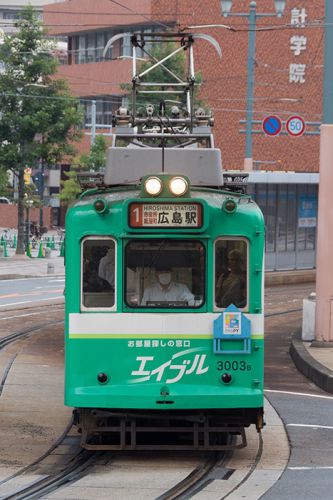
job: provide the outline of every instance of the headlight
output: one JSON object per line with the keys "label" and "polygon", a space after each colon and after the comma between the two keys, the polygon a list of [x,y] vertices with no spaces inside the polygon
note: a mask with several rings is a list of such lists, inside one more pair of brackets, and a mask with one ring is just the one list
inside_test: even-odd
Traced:
{"label": "headlight", "polygon": [[155,177],[149,177],[145,182],[145,189],[148,194],[152,196],[156,196],[161,193],[163,187],[162,182],[159,178]]}
{"label": "headlight", "polygon": [[170,182],[169,187],[172,194],[176,196],[181,196],[185,194],[188,188],[188,184],[186,180],[184,178],[180,177],[174,177]]}

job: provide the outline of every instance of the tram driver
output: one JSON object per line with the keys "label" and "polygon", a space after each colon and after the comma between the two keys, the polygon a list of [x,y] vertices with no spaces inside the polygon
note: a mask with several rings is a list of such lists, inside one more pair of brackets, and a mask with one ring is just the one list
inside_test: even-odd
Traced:
{"label": "tram driver", "polygon": [[158,306],[158,302],[168,303],[169,302],[183,302],[185,307],[195,305],[195,298],[194,296],[186,285],[182,283],[177,283],[172,280],[172,274],[171,269],[169,266],[162,264],[158,264],[155,269],[156,283],[149,286],[145,289],[141,303],[141,305],[150,306]]}

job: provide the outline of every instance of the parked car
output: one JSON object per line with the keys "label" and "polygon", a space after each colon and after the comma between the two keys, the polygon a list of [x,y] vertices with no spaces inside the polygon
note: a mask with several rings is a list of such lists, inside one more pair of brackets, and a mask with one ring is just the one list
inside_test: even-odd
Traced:
{"label": "parked car", "polygon": [[4,197],[0,197],[0,204],[10,204],[10,200],[8,198]]}

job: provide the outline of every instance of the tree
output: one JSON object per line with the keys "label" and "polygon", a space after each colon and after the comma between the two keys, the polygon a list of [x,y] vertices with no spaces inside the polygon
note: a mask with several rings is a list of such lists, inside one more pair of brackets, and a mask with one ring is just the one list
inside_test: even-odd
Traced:
{"label": "tree", "polygon": [[5,170],[0,169],[0,196],[5,196],[5,197],[9,196],[10,192],[9,183],[9,176],[7,171]]}
{"label": "tree", "polygon": [[15,24],[18,30],[13,36],[5,35],[3,43],[0,47],[0,57],[4,64],[4,70],[0,75],[0,145],[0,169],[12,171],[18,180],[18,235],[17,254],[24,254],[24,169],[28,166],[32,168],[39,161],[49,165],[60,161],[61,157],[75,154],[73,142],[80,137],[83,119],[78,100],[70,95],[66,82],[54,77],[57,67],[57,60],[51,55],[54,48],[53,43],[45,38],[45,33],[32,7],[27,7],[21,14],[20,18]]}
{"label": "tree", "polygon": [[90,171],[99,172],[105,169],[107,144],[105,137],[101,135],[97,135],[94,142],[91,147],[90,153],[81,155],[77,162],[74,162],[71,166],[69,171],[65,175],[69,178],[63,182],[63,187],[60,194],[60,200],[67,205],[76,198],[78,194],[82,191],[77,176],[78,172]]}

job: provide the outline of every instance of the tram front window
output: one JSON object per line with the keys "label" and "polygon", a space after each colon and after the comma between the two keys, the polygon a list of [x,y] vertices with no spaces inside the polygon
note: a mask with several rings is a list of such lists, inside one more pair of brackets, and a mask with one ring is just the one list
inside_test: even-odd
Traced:
{"label": "tram front window", "polygon": [[153,239],[142,241],[134,240],[127,244],[125,252],[126,271],[125,300],[127,305],[131,307],[150,308],[194,308],[201,307],[204,302],[205,250],[203,244],[197,241],[160,239]]}

